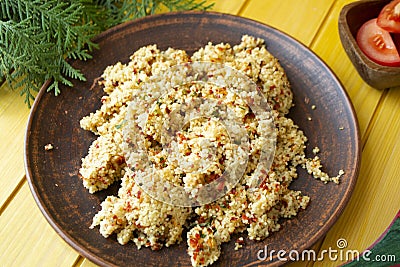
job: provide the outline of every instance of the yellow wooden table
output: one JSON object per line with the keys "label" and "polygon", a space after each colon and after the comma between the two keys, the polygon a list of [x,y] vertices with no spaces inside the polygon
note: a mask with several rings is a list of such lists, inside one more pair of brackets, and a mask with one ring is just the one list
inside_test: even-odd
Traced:
{"label": "yellow wooden table", "polygon": [[[214,11],[239,15],[265,23],[283,31],[294,37],[307,46],[323,59],[334,71],[345,87],[354,105],[359,121],[362,140],[362,161],[360,175],[353,195],[343,214],[327,235],[313,247],[317,252],[329,248],[337,248],[336,241],[341,238],[347,239],[348,249],[363,251],[368,247],[383,233],[400,208],[400,88],[393,88],[380,91],[369,87],[359,76],[346,55],[340,43],[338,31],[338,16],[342,7],[353,0],[286,0],[282,1],[270,0],[215,0]],[[34,201],[25,178],[23,158],[24,134],[29,112],[18,93],[10,90],[5,82],[0,89],[0,151],[1,155],[0,168],[0,266],[95,266],[90,262],[81,256],[60,238],[47,222]],[[343,262],[331,260],[327,257],[324,261],[291,263],[300,266],[336,266]]]}

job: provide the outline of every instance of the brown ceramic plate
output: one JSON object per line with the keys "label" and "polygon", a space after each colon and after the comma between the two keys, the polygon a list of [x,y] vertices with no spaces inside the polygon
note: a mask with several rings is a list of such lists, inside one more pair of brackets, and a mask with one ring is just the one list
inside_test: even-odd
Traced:
{"label": "brown ceramic plate", "polygon": [[[189,12],[185,13],[172,13],[149,17],[115,27],[95,38],[101,49],[93,53],[93,59],[86,62],[72,62],[73,66],[81,69],[87,78],[87,82],[76,82],[73,89],[63,88],[61,96],[55,97],[45,91],[48,84],[44,85],[33,106],[27,129],[25,149],[26,172],[30,187],[36,201],[47,220],[61,237],[81,254],[95,263],[104,266],[190,266],[190,259],[186,252],[186,243],[155,251],[145,248],[138,250],[132,243],[124,246],[119,245],[114,237],[106,239],[99,234],[98,229],[89,229],[93,216],[100,208],[100,204],[108,194],[117,192],[118,184],[105,191],[90,195],[77,176],[80,164],[95,136],[79,127],[79,119],[100,107],[100,99],[103,93],[99,86],[95,86],[90,90],[94,80],[101,75],[105,67],[118,61],[127,62],[131,53],[142,46],[155,43],[162,49],[172,47],[192,52],[211,41],[215,43],[226,42],[233,44],[239,43],[242,35],[247,34],[263,38],[269,50],[278,58],[285,69],[293,87],[295,105],[289,114],[309,138],[307,153],[311,157],[313,147],[319,146],[321,150],[320,156],[327,172],[336,175],[341,168],[346,172],[340,185],[326,184],[307,175],[303,170],[299,170],[300,177],[290,186],[310,196],[312,201],[307,209],[291,220],[282,220],[282,229],[261,242],[254,242],[246,239],[244,248],[236,251],[233,242],[222,245],[222,255],[214,266],[249,266],[261,264],[256,255],[268,245],[268,250],[301,251],[310,247],[326,233],[340,216],[350,197],[358,174],[360,159],[360,144],[357,120],[350,101],[339,81],[327,66],[307,48],[289,36],[273,28],[248,19],[218,13]],[[277,265],[284,264],[274,255],[272,261],[262,261],[266,264]],[[44,146],[49,143],[55,145],[53,150],[45,151]],[[312,105],[317,107],[314,111]]]}

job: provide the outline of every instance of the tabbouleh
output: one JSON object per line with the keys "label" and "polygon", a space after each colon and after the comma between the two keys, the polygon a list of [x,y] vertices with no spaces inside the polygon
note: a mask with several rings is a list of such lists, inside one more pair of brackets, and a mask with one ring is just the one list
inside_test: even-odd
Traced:
{"label": "tabbouleh", "polygon": [[[337,177],[330,177],[321,170],[322,166],[319,157],[308,159],[305,155],[307,138],[295,123],[286,116],[292,106],[292,93],[289,82],[283,69],[276,58],[267,51],[263,40],[244,35],[240,44],[233,46],[229,44],[208,44],[190,56],[184,51],[171,48],[161,52],[156,45],[143,46],[133,54],[127,64],[117,63],[106,68],[100,82],[104,88],[105,95],[101,98],[102,106],[96,111],[81,119],[81,127],[94,133],[98,136],[89,149],[87,156],[83,158],[80,173],[84,186],[92,193],[105,189],[116,181],[121,180],[121,186],[117,196],[108,196],[101,205],[101,209],[93,219],[92,228],[99,226],[100,233],[106,238],[115,233],[120,244],[126,244],[132,240],[139,249],[143,246],[156,250],[179,243],[183,240],[182,231],[187,228],[186,242],[193,266],[207,266],[219,259],[221,243],[230,241],[232,233],[246,233],[251,240],[262,240],[281,228],[278,219],[295,217],[300,210],[307,208],[310,198],[299,191],[288,189],[292,180],[298,178],[296,167],[301,166],[316,178],[326,182],[332,181],[338,183],[342,170]],[[256,144],[261,130],[251,111],[245,106],[237,109],[237,116],[243,120],[249,135],[249,142],[253,145],[245,175],[226,195],[210,203],[196,207],[181,207],[161,202],[148,195],[135,181],[135,176],[140,174],[140,168],[131,168],[125,157],[123,142],[123,127],[129,104],[133,101],[139,105],[138,95],[154,93],[161,89],[153,88],[154,92],[143,92],[143,85],[153,76],[165,72],[173,65],[202,61],[221,63],[243,72],[258,85],[272,109],[272,115],[276,131],[276,148],[271,168],[263,171],[264,181],[256,188],[251,188],[245,183],[253,175],[261,147]],[[188,162],[196,163],[207,159],[197,144],[205,138],[212,140],[209,145],[220,148],[215,152],[214,163],[207,162],[208,167],[195,174],[191,170],[192,166],[182,168],[162,152],[160,130],[163,116],[157,114],[165,114],[173,109],[174,101],[164,101],[159,107],[159,113],[152,113],[146,125],[141,124],[143,132],[148,136],[144,142],[153,164],[162,178],[188,187],[208,183],[223,172],[227,162],[235,161],[231,154],[234,149],[228,141],[226,132],[217,120],[198,119],[191,121],[179,134],[179,150]],[[204,96],[213,97],[217,96],[234,106],[239,105],[234,94],[229,96],[229,91],[216,85],[206,89],[198,88]],[[176,101],[184,100],[187,96],[178,96],[179,92],[173,96]],[[138,107],[135,119],[140,120],[140,105]],[[238,242],[237,248],[242,247],[242,242]],[[187,90],[192,91],[194,87],[188,86]]]}

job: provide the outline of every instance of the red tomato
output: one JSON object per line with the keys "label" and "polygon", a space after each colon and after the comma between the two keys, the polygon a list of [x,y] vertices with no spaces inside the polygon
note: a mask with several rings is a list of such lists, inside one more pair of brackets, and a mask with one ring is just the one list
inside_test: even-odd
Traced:
{"label": "red tomato", "polygon": [[382,28],[390,32],[400,33],[400,0],[396,0],[392,1],[383,8],[380,13],[378,17],[377,24]]}
{"label": "red tomato", "polygon": [[389,66],[400,66],[400,57],[392,38],[389,32],[385,31],[376,24],[377,19],[372,19],[363,24],[359,30],[357,34],[357,42],[360,48],[365,54],[368,57],[375,62],[382,65]]}

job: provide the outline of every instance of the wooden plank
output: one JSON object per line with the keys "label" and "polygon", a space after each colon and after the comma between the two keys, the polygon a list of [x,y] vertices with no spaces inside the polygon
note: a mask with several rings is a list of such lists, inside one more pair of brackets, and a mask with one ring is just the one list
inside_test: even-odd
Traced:
{"label": "wooden plank", "polygon": [[29,113],[28,107],[24,104],[23,99],[18,92],[10,90],[7,83],[4,83],[0,88],[0,141],[1,160],[0,163],[0,211],[3,210],[5,204],[23,178],[24,174],[24,164],[23,160],[24,142],[25,129]]}
{"label": "wooden plank", "polygon": [[334,1],[335,0],[308,0],[298,1],[294,0],[278,1],[252,0],[245,7],[240,15],[262,22],[281,30],[297,39],[306,45],[309,45],[316,34],[320,25],[324,19]]}
{"label": "wooden plank", "polygon": [[214,3],[214,5],[211,11],[213,11],[231,14],[238,14],[238,13],[244,4],[245,4],[246,0],[219,0],[217,1],[206,1],[209,3]]}
{"label": "wooden plank", "polygon": [[47,222],[39,210],[31,194],[27,183],[25,182],[13,200],[0,217],[0,234],[1,238],[0,247],[0,261],[2,266],[72,266],[79,254],[76,252],[60,238]]}
{"label": "wooden plank", "polygon": [[359,122],[361,135],[365,135],[370,121],[378,104],[383,91],[372,88],[365,83],[358,74],[344,50],[341,43],[338,31],[338,19],[340,11],[344,5],[355,1],[353,0],[341,0],[335,4],[325,22],[321,28],[317,36],[311,45],[311,49],[317,54],[326,62],[341,81],[350,97],[356,111]]}
{"label": "wooden plank", "polygon": [[[363,151],[363,158],[361,171],[355,191],[350,202],[343,215],[328,234],[323,245],[324,248],[335,247],[336,241],[340,238],[346,238],[348,245],[347,250],[357,250],[361,252],[371,245],[384,231],[388,226],[398,211],[400,206],[400,183],[398,182],[400,170],[400,142],[398,137],[400,136],[400,112],[392,112],[400,109],[400,92],[398,88],[390,90],[378,110],[375,122]],[[315,266],[336,266],[341,262],[334,262],[324,261]]]}
{"label": "wooden plank", "polygon": [[79,266],[82,267],[96,267],[99,266],[95,264],[89,260],[85,258]]}
{"label": "wooden plank", "polygon": [[[400,188],[397,184],[394,184],[396,171],[391,163],[389,169],[382,169],[392,153],[392,147],[396,144],[388,142],[387,137],[383,137],[382,131],[385,127],[385,121],[390,120],[394,123],[397,119],[392,117],[393,104],[385,100],[383,106],[378,106],[385,96],[383,92],[372,88],[365,84],[360,77],[352,65],[341,45],[337,27],[339,14],[342,7],[348,3],[353,2],[348,0],[340,0],[335,4],[320,31],[320,33],[310,47],[323,59],[324,59],[340,79],[347,91],[354,105],[359,121],[364,148],[362,158],[362,164],[359,179],[351,200],[340,219],[328,233],[319,253],[323,250],[335,249],[344,253],[355,249],[361,251],[370,245],[385,229],[396,213],[399,206],[399,199],[396,193]],[[346,257],[342,257],[343,261],[330,259],[326,255],[325,260],[316,262],[313,266],[337,266],[345,261]],[[336,244],[342,237],[347,241],[348,246],[341,251]],[[388,199],[395,200],[383,209],[381,199]],[[384,218],[377,215],[385,213]],[[399,127],[394,127],[399,131]],[[377,117],[373,116],[378,113]]]}

